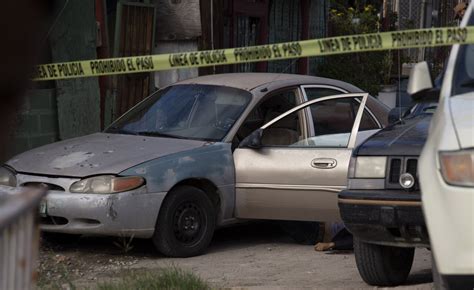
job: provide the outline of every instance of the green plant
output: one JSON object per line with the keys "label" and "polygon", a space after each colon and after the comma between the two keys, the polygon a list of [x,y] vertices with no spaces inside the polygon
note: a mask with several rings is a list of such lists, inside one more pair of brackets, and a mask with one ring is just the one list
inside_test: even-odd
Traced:
{"label": "green plant", "polygon": [[[357,86],[375,96],[379,92],[381,84],[391,84],[391,78],[393,66],[393,56],[391,51],[381,51],[379,52],[372,52],[336,55],[326,57],[323,62],[318,68],[318,75],[341,80],[351,83]],[[382,26],[378,14],[378,9],[371,5],[360,6],[357,0],[355,6],[347,8],[340,4],[336,5],[337,8],[330,10],[330,28],[333,36],[373,33],[379,32]],[[391,15],[389,29],[394,29],[397,18],[396,14]]]}
{"label": "green plant", "polygon": [[73,276],[68,265],[66,256],[56,254],[53,250],[46,248],[44,251],[49,253],[40,260],[40,264],[38,268],[38,278],[36,282],[37,289],[59,290],[68,289],[72,290],[77,289],[73,283]]}
{"label": "green plant", "polygon": [[134,247],[132,244],[134,237],[133,233],[130,237],[124,235],[120,235],[117,239],[117,240],[112,243],[119,248],[123,253],[127,253],[133,249]]}
{"label": "green plant", "polygon": [[393,62],[393,56],[390,50],[389,50],[384,53],[384,54],[381,65],[382,69],[386,70],[386,72],[381,74],[382,76],[382,80],[384,85],[388,85],[392,84],[391,75],[392,68]]}
{"label": "green plant", "polygon": [[163,269],[158,271],[139,273],[134,272],[122,278],[118,281],[112,282],[99,283],[97,288],[100,290],[124,290],[129,289],[146,290],[151,289],[188,290],[201,290],[210,289],[210,286],[199,277],[194,274],[173,266],[173,267]]}

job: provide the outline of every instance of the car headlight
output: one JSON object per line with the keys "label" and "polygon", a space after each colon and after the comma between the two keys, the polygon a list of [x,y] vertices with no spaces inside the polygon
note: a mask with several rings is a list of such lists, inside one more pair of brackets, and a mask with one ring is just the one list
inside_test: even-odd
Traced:
{"label": "car headlight", "polygon": [[467,186],[474,187],[474,150],[470,150],[468,151],[463,151],[441,152],[439,153],[441,168],[441,172],[444,179],[448,184],[456,185],[461,186]]}
{"label": "car headlight", "polygon": [[373,157],[361,156],[356,158],[355,169],[355,178],[385,178],[386,167],[387,157]]}
{"label": "car headlight", "polygon": [[0,167],[0,185],[10,186],[12,187],[16,187],[17,183],[16,177],[14,172],[5,167]]}
{"label": "car headlight", "polygon": [[76,182],[72,184],[70,188],[70,192],[75,193],[87,193],[106,194],[122,192],[132,190],[137,188],[141,186],[145,183],[145,179],[141,177],[137,176],[133,176],[119,177],[111,175],[104,175],[102,176],[97,176],[84,179]]}

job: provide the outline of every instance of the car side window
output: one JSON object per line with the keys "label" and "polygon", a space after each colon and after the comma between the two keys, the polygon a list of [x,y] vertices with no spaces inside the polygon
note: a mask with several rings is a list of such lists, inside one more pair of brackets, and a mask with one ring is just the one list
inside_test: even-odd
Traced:
{"label": "car side window", "polygon": [[368,113],[367,109],[364,109],[364,111],[362,117],[361,122],[359,126],[359,131],[363,131],[379,129],[381,128],[379,126],[373,117]]}
{"label": "car side window", "polygon": [[[471,65],[474,61],[474,44],[464,45],[460,46],[455,62],[455,67],[453,71],[452,90],[451,96],[472,92],[473,91],[474,75],[474,67]],[[474,14],[471,13],[470,17],[467,24],[468,26],[474,25]]]}
{"label": "car side window", "polygon": [[[307,97],[308,101],[316,99],[327,96],[341,94],[341,91],[335,89],[322,87],[307,87],[304,89]],[[362,116],[359,131],[363,131],[376,129],[380,128],[375,120],[370,114],[366,107]],[[358,108],[358,104],[356,110],[356,112]]]}
{"label": "car side window", "polygon": [[341,99],[334,99],[316,103],[310,106],[310,110],[312,115],[315,133],[315,136],[320,136],[330,134],[350,133],[352,129],[357,112],[352,98],[345,98]]}
{"label": "car side window", "polygon": [[342,91],[330,88],[320,87],[311,87],[307,88],[304,88],[307,98],[308,102],[309,101],[323,97],[327,96],[336,95],[343,93]]}
{"label": "car side window", "polygon": [[282,147],[291,146],[300,142],[305,139],[303,135],[304,135],[303,130],[301,130],[303,126],[302,119],[302,109],[283,118],[270,126],[263,131],[262,136],[262,145],[267,147],[270,146],[277,146]]}
{"label": "car side window", "polygon": [[[371,130],[380,129],[379,125],[378,124],[368,111],[366,106],[364,110],[359,127],[359,132],[362,131],[366,131]],[[358,101],[354,100],[353,105],[354,103],[354,109],[356,112],[359,108],[360,103]]]}
{"label": "car side window", "polygon": [[[288,115],[264,129],[262,135],[262,145],[267,147],[269,146],[287,147],[338,148],[347,148],[349,141],[359,107],[359,102],[353,97],[326,100],[312,104]],[[304,116],[303,112],[308,109],[311,112],[314,131],[312,135],[305,133],[303,120]]]}
{"label": "car side window", "polygon": [[259,104],[252,110],[243,123],[237,132],[237,136],[240,141],[259,128],[269,121],[291,109],[297,105],[297,100],[296,89],[291,89],[278,92],[265,98],[264,101]]}
{"label": "car side window", "polygon": [[358,110],[358,102],[353,98],[339,98],[319,102],[310,106],[310,110],[312,117],[314,129],[314,136],[307,140],[307,145],[313,147],[346,148],[348,145],[352,130]]}
{"label": "car side window", "polygon": [[[339,98],[322,101],[312,104],[299,110],[287,116],[264,129],[262,137],[262,146],[310,147],[317,148],[347,148],[360,103],[353,97],[346,98]],[[314,131],[313,135],[305,134],[303,130],[302,112],[308,108],[311,114]]]}

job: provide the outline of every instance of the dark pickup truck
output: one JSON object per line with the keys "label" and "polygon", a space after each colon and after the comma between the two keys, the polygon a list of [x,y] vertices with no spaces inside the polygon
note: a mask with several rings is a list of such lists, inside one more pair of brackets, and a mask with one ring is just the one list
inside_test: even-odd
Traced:
{"label": "dark pickup truck", "polygon": [[350,164],[348,188],[339,194],[339,207],[341,216],[347,228],[354,236],[354,248],[357,267],[361,276],[367,284],[380,286],[392,286],[402,284],[408,277],[413,261],[415,247],[429,247],[429,240],[421,206],[421,196],[418,182],[417,165],[419,155],[427,138],[429,124],[436,105],[430,104],[418,104],[409,112],[407,117],[380,131],[368,139],[355,150]]}

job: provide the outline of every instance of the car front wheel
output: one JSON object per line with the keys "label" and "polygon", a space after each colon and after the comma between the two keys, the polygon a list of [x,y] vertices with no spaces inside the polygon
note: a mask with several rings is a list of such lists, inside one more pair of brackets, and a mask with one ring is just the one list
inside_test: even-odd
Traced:
{"label": "car front wheel", "polygon": [[354,250],[357,267],[362,278],[367,284],[377,286],[394,286],[399,285],[405,282],[408,276],[412,266],[414,255],[414,248],[407,248],[387,246],[372,244],[361,241],[358,239],[354,239]]}
{"label": "car front wheel", "polygon": [[189,186],[180,186],[171,191],[165,200],[160,210],[153,238],[153,241],[158,250],[164,255],[172,257],[189,257],[202,254],[207,248],[212,239],[216,223],[216,212],[212,203],[206,193],[197,188]]}

